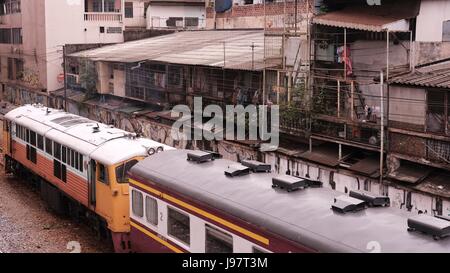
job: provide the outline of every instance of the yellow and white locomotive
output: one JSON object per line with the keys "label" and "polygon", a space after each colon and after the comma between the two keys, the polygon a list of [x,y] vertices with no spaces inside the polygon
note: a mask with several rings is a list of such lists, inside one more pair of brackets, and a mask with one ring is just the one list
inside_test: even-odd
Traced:
{"label": "yellow and white locomotive", "polygon": [[25,105],[11,111],[5,115],[3,131],[3,151],[5,159],[5,171],[23,176],[37,184],[43,197],[51,207],[58,211],[70,212],[73,216],[88,215],[103,234],[111,236],[116,252],[129,251],[129,246],[127,237],[130,230],[129,209],[129,187],[125,176],[129,169],[139,161],[148,156],[164,150],[173,148],[162,144],[113,127],[105,124],[98,123],[89,119],[59,110],[48,108],[41,105]]}

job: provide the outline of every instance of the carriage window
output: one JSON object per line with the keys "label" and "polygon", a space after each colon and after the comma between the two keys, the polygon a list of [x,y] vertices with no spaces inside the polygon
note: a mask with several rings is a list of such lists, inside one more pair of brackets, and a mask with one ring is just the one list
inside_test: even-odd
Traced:
{"label": "carriage window", "polygon": [[26,137],[25,141],[29,143],[30,143],[30,130],[29,129],[25,129],[26,131]]}
{"label": "carriage window", "polygon": [[77,169],[81,172],[83,172],[83,155],[81,154],[79,154],[79,162],[78,167]]}
{"label": "carriage window", "polygon": [[37,159],[36,148],[33,147],[29,145],[27,145],[26,150],[26,155],[27,159],[35,164],[37,163]]}
{"label": "carriage window", "polygon": [[251,248],[254,250],[251,252],[258,254],[267,253],[269,253],[259,248],[255,247]]}
{"label": "carriage window", "polygon": [[58,160],[54,159],[53,164],[54,170],[53,168],[54,174],[54,176],[61,180],[61,181],[65,182],[67,181],[66,172],[66,166],[60,162]]}
{"label": "carriage window", "polygon": [[132,190],[132,210],[133,214],[139,217],[143,217],[143,197],[142,193],[135,190]]}
{"label": "carriage window", "polygon": [[45,140],[45,146],[46,152],[50,155],[52,155],[52,140],[47,138]]}
{"label": "carriage window", "polygon": [[189,216],[188,216],[177,211],[171,208],[168,208],[168,234],[181,241],[189,245],[190,245],[190,221]]}
{"label": "carriage window", "polygon": [[40,150],[44,150],[44,139],[42,135],[37,134],[37,146]]}
{"label": "carriage window", "polygon": [[56,142],[54,142],[54,157],[58,159],[61,159],[61,144],[60,144]]}
{"label": "carriage window", "polygon": [[232,236],[213,227],[208,225],[206,225],[206,243],[205,252],[208,253],[233,253],[233,240]]}
{"label": "carriage window", "polygon": [[30,144],[34,146],[36,146],[36,132],[32,131],[30,131]]}
{"label": "carriage window", "polygon": [[70,166],[72,166],[73,168],[74,164],[74,152],[71,148],[70,151]]}
{"label": "carriage window", "polygon": [[62,162],[66,163],[66,147],[64,146],[62,146],[62,150],[61,157]]}
{"label": "carriage window", "polygon": [[146,196],[145,204],[146,206],[146,218],[148,222],[155,226],[158,224],[158,210],[157,203],[156,199],[152,198],[153,197]]}
{"label": "carriage window", "polygon": [[131,160],[117,167],[116,168],[116,179],[118,183],[127,183],[127,173],[134,165],[138,163],[138,161],[136,160]]}
{"label": "carriage window", "polygon": [[[102,164],[99,163],[98,166],[98,180],[103,183],[108,185],[109,184],[108,180],[107,171],[106,167]],[[77,164],[78,164],[78,160],[77,160]],[[77,159],[77,156],[76,158]]]}

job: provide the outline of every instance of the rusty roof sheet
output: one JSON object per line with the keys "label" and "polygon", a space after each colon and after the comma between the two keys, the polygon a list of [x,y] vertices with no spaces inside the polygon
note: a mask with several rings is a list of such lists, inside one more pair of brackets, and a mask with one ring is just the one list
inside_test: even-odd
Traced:
{"label": "rusty roof sheet", "polygon": [[376,6],[361,5],[355,6],[349,6],[337,11],[333,11],[317,16],[313,19],[313,23],[321,25],[370,31],[379,32],[387,30],[394,31],[409,31],[409,24],[407,19],[413,18],[418,15],[419,7],[417,0],[412,0],[407,2],[408,8],[405,8],[406,3],[403,1],[397,1]]}
{"label": "rusty roof sheet", "polygon": [[[219,67],[224,67],[229,69],[248,70],[262,70],[263,68],[277,65],[278,64],[264,62],[264,30],[216,30],[214,31],[186,31],[124,43],[112,45],[90,50],[75,53],[68,56],[87,58],[97,61],[104,61],[128,63],[134,63],[144,61],[153,61],[176,64],[197,65]],[[281,36],[276,39],[271,37],[270,46],[270,52],[266,52],[266,58],[279,58],[281,65],[281,49],[282,39]]]}
{"label": "rusty roof sheet", "polygon": [[444,88],[450,89],[450,61],[444,62],[419,68],[412,72],[393,77],[388,81],[392,84],[397,84],[417,86],[425,87]]}

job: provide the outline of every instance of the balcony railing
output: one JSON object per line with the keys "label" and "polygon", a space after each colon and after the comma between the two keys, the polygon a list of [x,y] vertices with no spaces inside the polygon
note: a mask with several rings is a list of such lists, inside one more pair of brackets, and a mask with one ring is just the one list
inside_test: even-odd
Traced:
{"label": "balcony railing", "polygon": [[117,21],[121,22],[122,20],[122,14],[120,13],[107,13],[91,12],[87,12],[89,13],[84,13],[84,21]]}

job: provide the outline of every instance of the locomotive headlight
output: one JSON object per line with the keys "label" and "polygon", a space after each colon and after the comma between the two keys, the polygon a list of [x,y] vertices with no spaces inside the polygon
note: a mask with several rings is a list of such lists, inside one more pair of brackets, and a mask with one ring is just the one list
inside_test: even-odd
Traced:
{"label": "locomotive headlight", "polygon": [[161,146],[157,148],[156,152],[158,153],[164,151],[164,147]]}
{"label": "locomotive headlight", "polygon": [[147,152],[149,156],[150,156],[156,153],[156,152],[154,148],[149,148]]}

